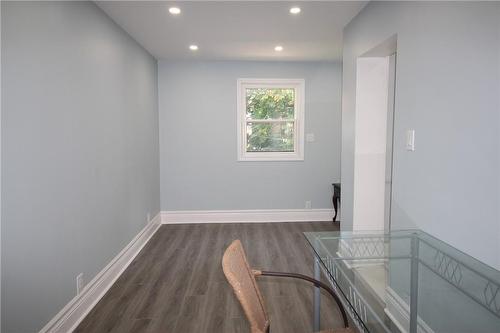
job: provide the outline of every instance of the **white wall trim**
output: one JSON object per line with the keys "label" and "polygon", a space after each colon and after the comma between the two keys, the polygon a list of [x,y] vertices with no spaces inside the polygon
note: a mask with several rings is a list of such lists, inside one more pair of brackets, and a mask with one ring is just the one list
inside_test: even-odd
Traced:
{"label": "white wall trim", "polygon": [[[409,325],[410,319],[409,310],[409,306],[391,287],[386,287],[386,307],[384,311],[401,332],[405,333],[409,333]],[[420,333],[435,333],[426,323],[421,317],[417,317],[417,332]]]}
{"label": "white wall trim", "polygon": [[267,210],[208,210],[186,211],[161,211],[161,224],[216,223],[225,223],[280,222],[295,222],[332,221],[333,215],[333,209],[296,209],[280,210],[271,209]]}
{"label": "white wall trim", "polygon": [[75,296],[58,314],[39,331],[39,333],[65,333],[73,331],[103,296],[134,259],[148,241],[154,235],[161,225],[161,215],[159,212],[116,257],[85,286],[80,295]]}

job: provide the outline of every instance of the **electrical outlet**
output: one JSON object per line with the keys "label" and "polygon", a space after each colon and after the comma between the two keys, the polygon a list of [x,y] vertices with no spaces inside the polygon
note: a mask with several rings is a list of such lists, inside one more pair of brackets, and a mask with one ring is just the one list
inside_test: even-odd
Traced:
{"label": "electrical outlet", "polygon": [[305,204],[305,208],[307,209],[311,209],[312,207],[312,202],[310,201],[306,201]]}
{"label": "electrical outlet", "polygon": [[151,220],[151,215],[148,211],[146,219],[146,220],[148,224]]}
{"label": "electrical outlet", "polygon": [[315,141],[315,137],[314,133],[310,133],[306,134],[306,141],[309,142],[313,142]]}
{"label": "electrical outlet", "polygon": [[83,273],[81,273],[77,275],[76,279],[77,295],[79,295],[83,289],[84,287],[83,277]]}

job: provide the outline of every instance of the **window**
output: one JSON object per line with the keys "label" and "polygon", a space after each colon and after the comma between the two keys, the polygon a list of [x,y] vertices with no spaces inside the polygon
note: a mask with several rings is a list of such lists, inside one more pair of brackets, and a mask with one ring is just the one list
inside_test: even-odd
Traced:
{"label": "window", "polygon": [[238,79],[238,161],[265,161],[304,160],[304,80],[300,79]]}

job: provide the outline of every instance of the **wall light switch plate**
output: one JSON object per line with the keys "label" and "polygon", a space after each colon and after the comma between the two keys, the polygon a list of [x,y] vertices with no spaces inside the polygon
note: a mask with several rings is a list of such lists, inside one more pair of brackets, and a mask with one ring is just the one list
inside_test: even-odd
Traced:
{"label": "wall light switch plate", "polygon": [[310,133],[306,134],[306,141],[309,142],[314,142],[315,140],[315,138],[314,133]]}
{"label": "wall light switch plate", "polygon": [[415,151],[415,130],[412,129],[408,129],[406,135],[406,150],[411,151]]}

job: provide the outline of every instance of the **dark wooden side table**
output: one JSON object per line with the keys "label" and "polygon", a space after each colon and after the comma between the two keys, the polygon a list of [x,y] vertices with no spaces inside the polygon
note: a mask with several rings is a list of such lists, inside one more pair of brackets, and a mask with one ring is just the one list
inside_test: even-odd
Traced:
{"label": "dark wooden side table", "polygon": [[338,205],[340,204],[341,190],[341,183],[332,183],[333,189],[333,195],[332,200],[335,213],[335,214],[333,218],[333,222],[337,221],[336,220],[338,209]]}

